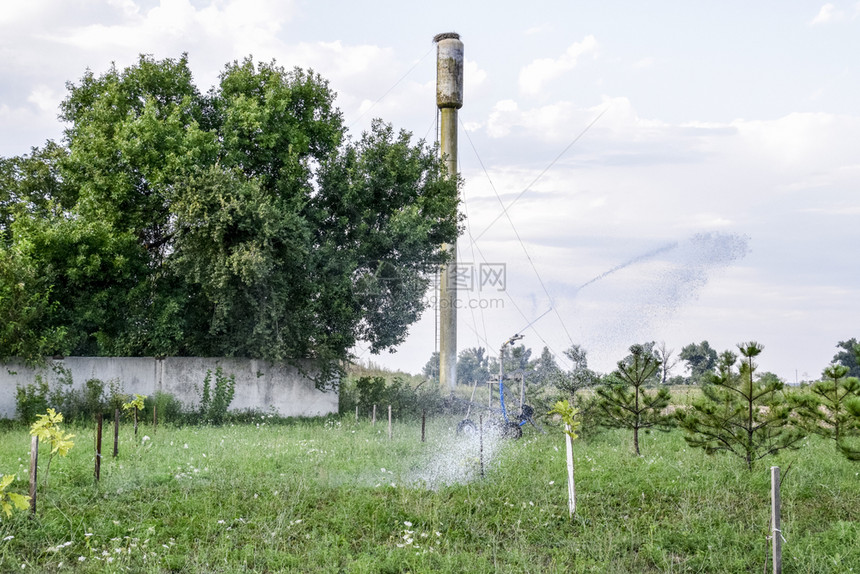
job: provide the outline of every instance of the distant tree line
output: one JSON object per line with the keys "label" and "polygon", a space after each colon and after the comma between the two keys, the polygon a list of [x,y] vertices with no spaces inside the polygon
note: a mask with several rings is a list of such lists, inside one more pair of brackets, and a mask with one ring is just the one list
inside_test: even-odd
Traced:
{"label": "distant tree line", "polygon": [[[611,373],[601,374],[589,369],[586,350],[575,344],[563,352],[569,368],[562,369],[546,346],[538,358],[531,359],[532,351],[522,345],[512,348],[502,359],[505,373],[527,387],[530,401],[548,405],[559,399],[566,399],[578,408],[583,421],[582,432],[599,427],[624,428],[632,431],[634,453],[640,454],[640,433],[679,427],[684,431],[687,442],[710,453],[725,452],[736,455],[751,469],[757,460],[785,449],[798,448],[807,435],[816,434],[832,439],[838,450],[851,460],[860,460],[860,380],[854,373],[860,372],[860,347],[855,338],[838,342],[836,355],[819,380],[792,388],[773,373],[759,371],[756,360],[765,347],[754,341],[739,343],[735,349],[718,353],[705,341],[686,345],[676,359],[672,350],[653,342],[633,345]],[[467,386],[497,380],[500,357],[488,356],[484,347],[461,350],[458,363],[458,382]],[[671,406],[670,385],[695,385],[701,389],[686,406]],[[438,370],[438,357],[435,353],[424,368],[424,376],[434,377]],[[671,377],[671,369],[683,360],[689,375]]]}

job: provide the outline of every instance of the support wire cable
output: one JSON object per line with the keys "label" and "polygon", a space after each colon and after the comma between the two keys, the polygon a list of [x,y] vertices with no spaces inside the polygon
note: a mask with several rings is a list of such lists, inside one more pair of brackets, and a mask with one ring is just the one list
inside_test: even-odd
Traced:
{"label": "support wire cable", "polygon": [[[532,328],[535,334],[542,343],[556,356],[563,361],[567,361],[567,357],[562,354],[558,354],[537,329]],[[505,289],[504,294],[513,305],[515,309],[520,315],[530,326],[534,322],[529,322],[529,318],[519,306],[511,295]],[[487,262],[487,260],[478,244],[474,242],[474,247],[478,252],[482,261]]]}
{"label": "support wire cable", "polygon": [[396,82],[365,110],[347,126],[347,129],[351,128],[367,114],[401,83],[405,78],[409,76],[418,65],[423,62],[426,57],[436,48],[433,46],[404,73]]}
{"label": "support wire cable", "polygon": [[[470,240],[470,245],[471,257],[473,262],[477,260],[475,256],[475,243],[472,238],[469,214],[468,213],[468,204],[465,197],[465,188],[463,192],[462,202],[466,224],[466,231]],[[484,335],[483,339],[486,343],[488,338],[487,332],[486,322],[483,308],[479,307],[481,321]],[[478,333],[478,326],[474,309],[470,306],[471,315],[475,326],[474,330],[477,335]],[[485,259],[483,263],[488,263]],[[458,252],[459,250],[459,241],[458,243]],[[481,339],[479,334],[479,343]],[[482,299],[478,298],[479,302]],[[481,279],[479,276],[479,283]]]}
{"label": "support wire cable", "polygon": [[[572,338],[562,318],[555,305],[554,301],[547,288],[535,264],[515,226],[512,219],[499,194],[480,156],[477,151],[471,138],[464,125],[461,124],[468,140],[499,202],[502,206],[503,212],[502,214],[506,216],[515,235],[532,268],[560,323],[571,345],[573,344]],[[571,143],[567,149],[574,143]],[[479,239],[475,238],[473,242]]]}
{"label": "support wire cable", "polygon": [[581,139],[590,129],[608,110],[610,106],[609,105],[595,117],[550,163],[547,167],[506,206],[502,205],[503,209],[502,213],[498,214],[476,238],[476,240],[483,236],[503,215],[508,215],[507,211],[533,186],[545,175],[548,170],[552,167],[566,154],[569,149]]}

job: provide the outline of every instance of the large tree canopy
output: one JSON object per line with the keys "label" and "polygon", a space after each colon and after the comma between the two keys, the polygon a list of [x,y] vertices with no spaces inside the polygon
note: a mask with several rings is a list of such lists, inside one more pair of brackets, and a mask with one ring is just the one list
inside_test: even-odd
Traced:
{"label": "large tree canopy", "polygon": [[454,240],[459,230],[456,181],[447,178],[437,150],[378,120],[357,141],[348,137],[328,82],[311,72],[247,60],[226,65],[218,84],[203,95],[194,85],[186,57],[158,61],[143,55],[135,66],[98,75],[88,71],[78,84],[70,83],[60,116],[68,124],[62,145],[52,142],[24,157],[0,159],[0,266],[4,279],[0,309],[8,324],[0,340],[0,357],[19,356],[31,359],[41,354],[242,356],[295,362],[310,360],[325,368],[348,357],[350,349],[361,340],[377,352],[397,346],[422,310],[429,277],[446,256],[438,246]]}

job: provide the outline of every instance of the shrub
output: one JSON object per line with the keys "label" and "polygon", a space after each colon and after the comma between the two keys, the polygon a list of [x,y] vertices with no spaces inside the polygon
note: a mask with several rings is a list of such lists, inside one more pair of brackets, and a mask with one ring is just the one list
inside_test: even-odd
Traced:
{"label": "shrub", "polygon": [[374,405],[378,405],[382,403],[386,394],[386,380],[381,376],[363,376],[356,381],[355,386],[358,397],[358,405],[360,409],[370,409]]}
{"label": "shrub", "polygon": [[357,406],[364,413],[370,412],[374,404],[380,409],[387,409],[388,404],[392,406],[392,411],[399,417],[420,417],[423,410],[430,414],[437,414],[449,408],[435,385],[424,387],[422,383],[414,387],[398,375],[387,381],[383,376],[363,376],[356,379],[347,379],[341,382],[339,393],[339,413],[344,414],[352,413]]}
{"label": "shrub", "polygon": [[52,393],[51,403],[54,408],[66,414],[66,419],[70,422],[92,420],[99,414],[106,414],[107,404],[104,398],[104,382],[99,379],[88,379],[80,390],[71,388],[71,376],[67,382],[61,379],[60,383]]}
{"label": "shrub", "polygon": [[147,397],[144,401],[144,411],[150,418],[154,408],[157,408],[157,415],[159,423],[168,423],[179,424],[185,422],[186,417],[183,404],[171,394],[161,391],[157,391],[154,395]]}
{"label": "shrub", "polygon": [[235,375],[231,374],[227,377],[220,366],[216,368],[214,388],[212,388],[212,372],[208,369],[203,384],[203,389],[200,404],[200,413],[205,421],[216,425],[223,424],[235,392]]}
{"label": "shrub", "polygon": [[17,416],[20,421],[28,426],[35,422],[39,413],[45,412],[48,407],[49,384],[39,375],[37,374],[35,384],[29,384],[23,387],[17,387],[16,392],[16,410]]}

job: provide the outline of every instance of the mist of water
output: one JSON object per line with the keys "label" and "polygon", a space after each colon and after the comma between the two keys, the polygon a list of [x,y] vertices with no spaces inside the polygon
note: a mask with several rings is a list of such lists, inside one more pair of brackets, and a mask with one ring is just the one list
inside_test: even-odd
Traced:
{"label": "mist of water", "polygon": [[480,477],[482,461],[485,472],[491,467],[503,444],[511,439],[502,438],[500,433],[484,429],[482,440],[477,433],[473,435],[457,434],[452,429],[451,433],[433,442],[428,452],[407,474],[404,479],[407,484],[433,489],[455,484],[465,484]]}
{"label": "mist of water", "polygon": [[699,233],[685,240],[665,245],[632,258],[585,283],[577,290],[575,316],[580,327],[579,340],[592,352],[591,357],[616,353],[641,337],[655,339],[655,327],[672,319],[683,305],[697,298],[712,277],[744,257],[749,251],[749,238],[743,235],[719,233]]}

